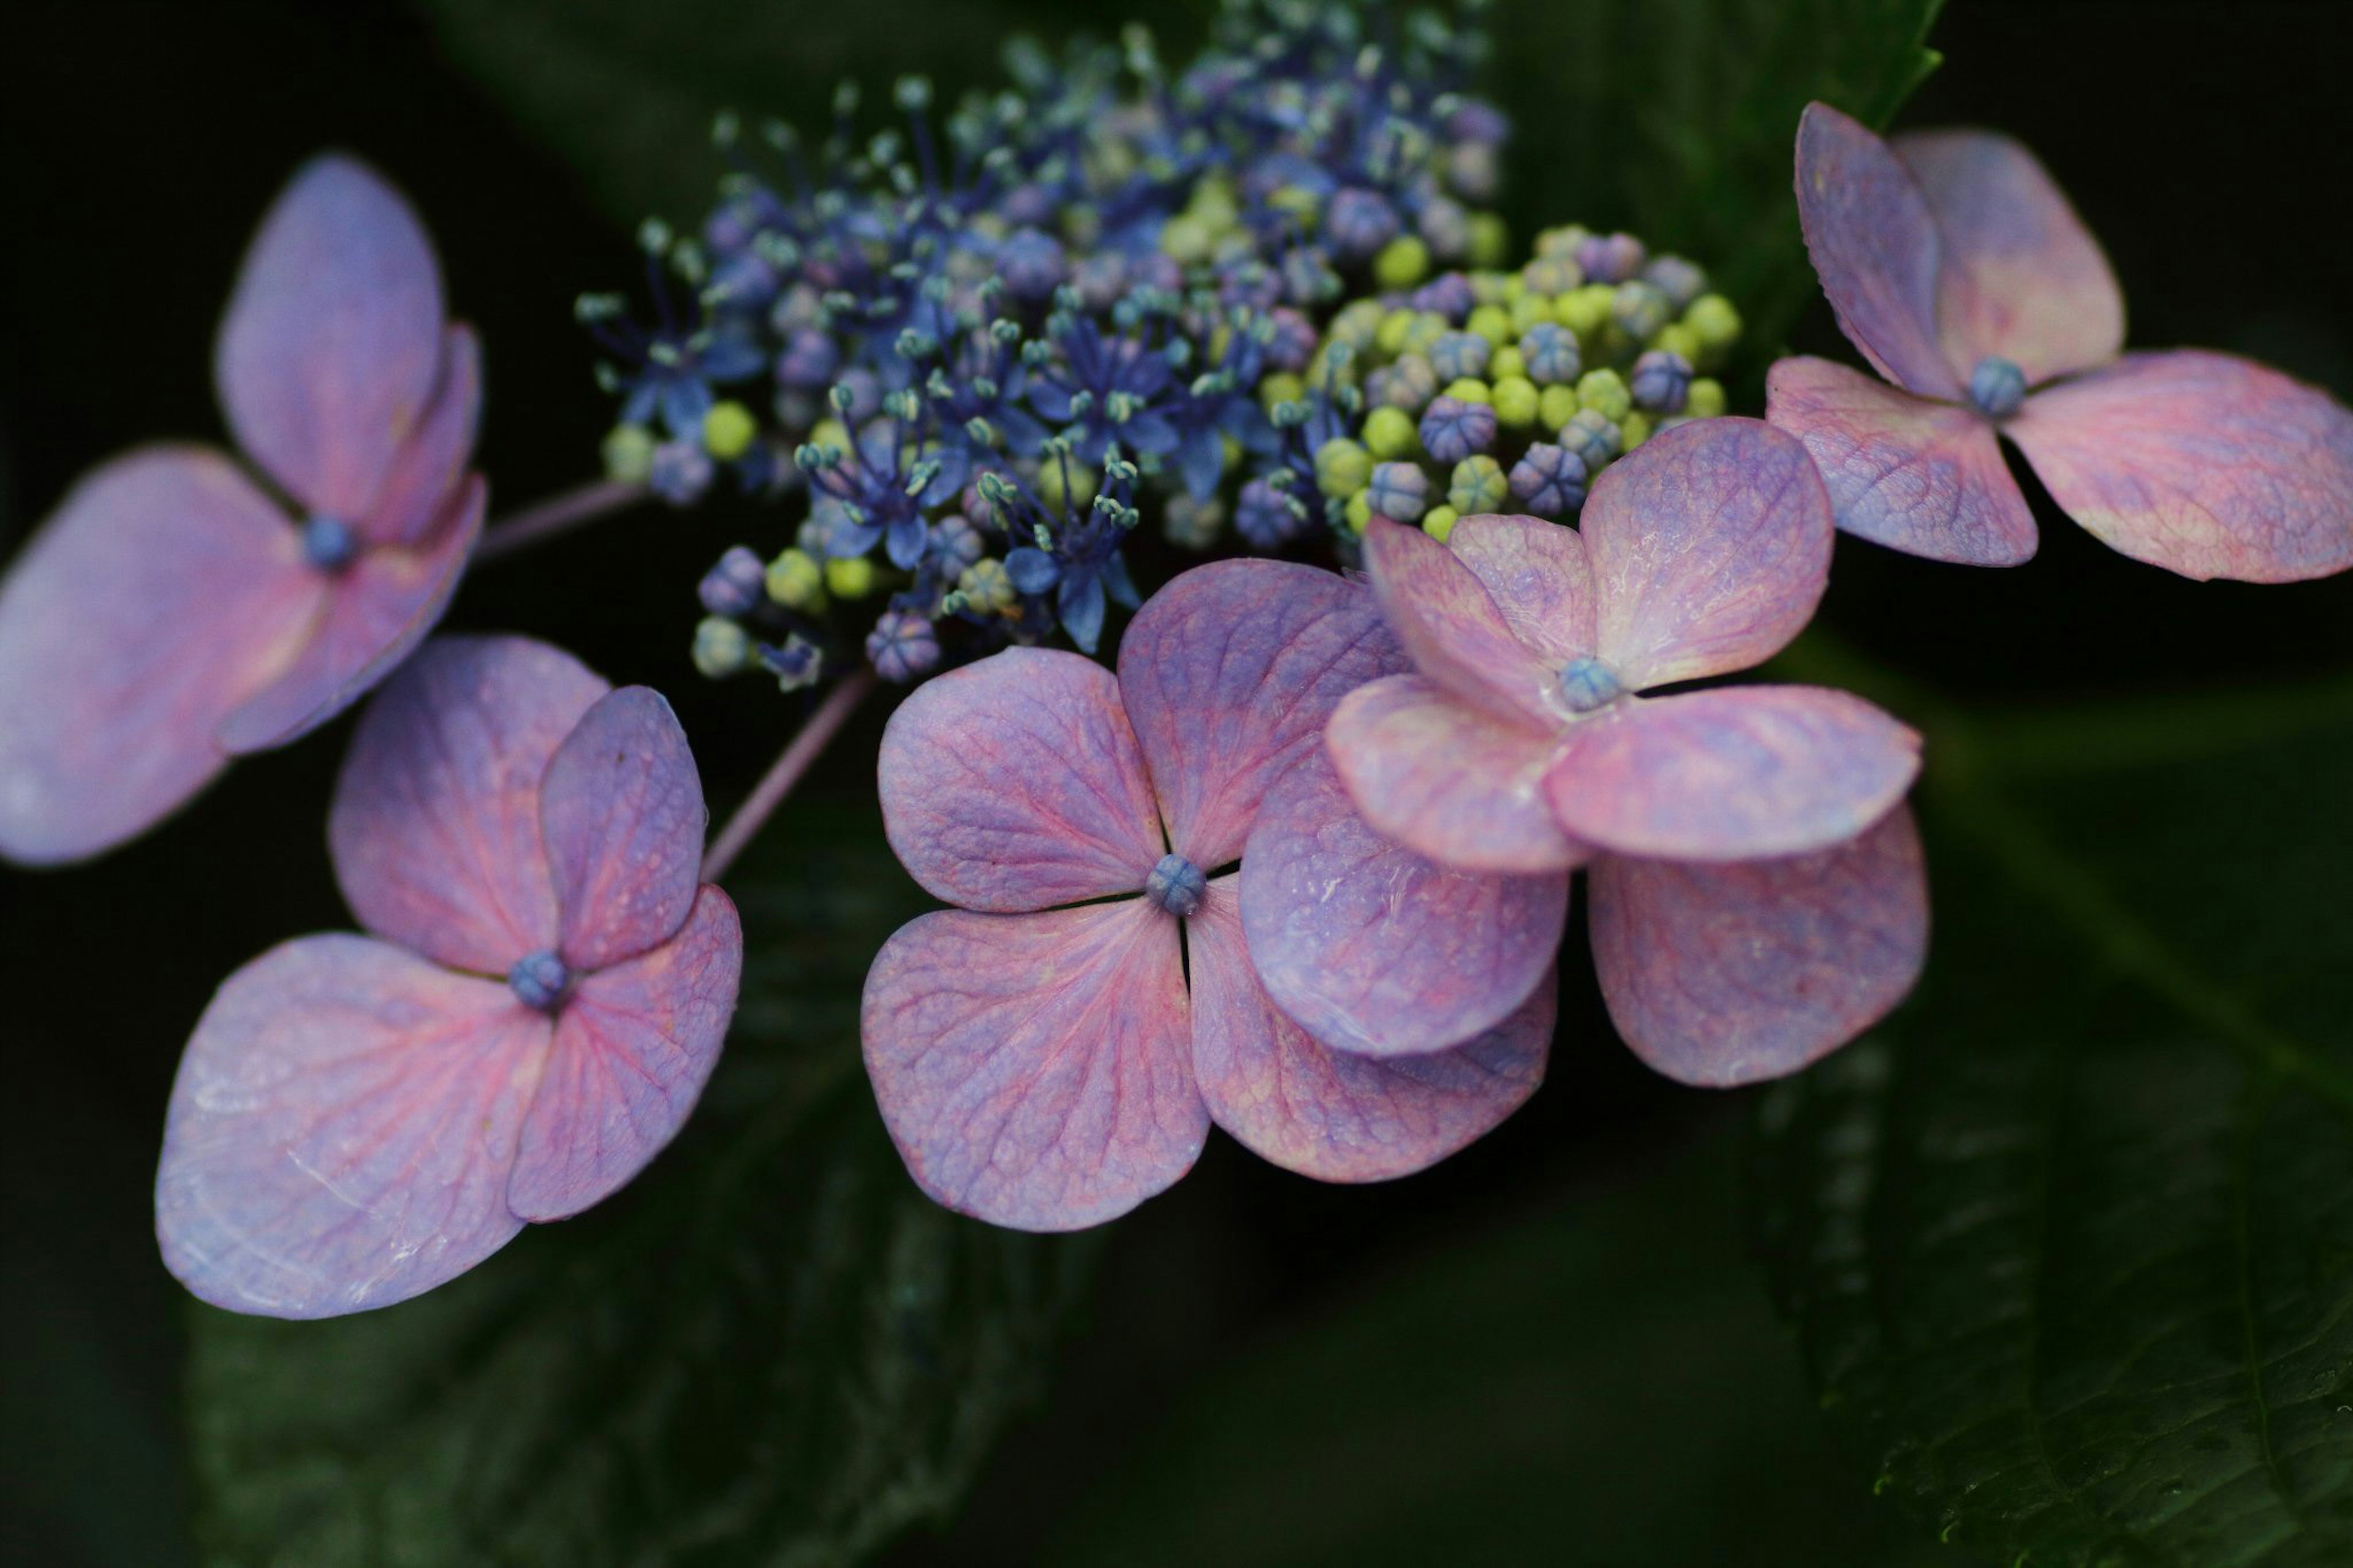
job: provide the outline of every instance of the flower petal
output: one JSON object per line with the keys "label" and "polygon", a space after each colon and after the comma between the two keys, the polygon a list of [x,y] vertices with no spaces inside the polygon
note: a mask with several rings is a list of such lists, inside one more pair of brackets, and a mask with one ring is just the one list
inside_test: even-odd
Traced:
{"label": "flower petal", "polygon": [[1947,363],[1964,374],[1987,355],[2018,363],[2030,384],[2107,362],[2122,351],[2125,331],[2125,302],[2101,247],[2034,154],[2010,136],[1969,129],[1906,133],[1893,140],[1893,150],[1913,176],[1936,223],[1943,260],[1936,312]]}
{"label": "flower petal", "polygon": [[306,508],[354,523],[375,509],[400,451],[426,413],[438,382],[444,348],[442,285],[430,241],[406,200],[374,171],[346,155],[328,154],[304,164],[269,209],[244,258],[216,347],[216,384],[237,442]]}
{"label": "flower petal", "polygon": [[1240,919],[1258,978],[1273,1002],[1322,1044],[1337,1049],[1382,1056],[1434,1051],[1466,1041],[1514,1012],[1555,962],[1566,916],[1569,879],[1564,873],[1516,878],[1450,870],[1381,837],[1357,814],[1325,755],[1311,752],[1271,788],[1249,840],[1238,882]]}
{"label": "flower petal", "polygon": [[1198,1157],[1209,1121],[1191,1074],[1189,1015],[1175,920],[1139,899],[1043,913],[1006,916],[945,910],[918,918],[889,939],[868,975],[862,1016],[865,1059],[884,1120],[917,1184],[945,1206],[1005,1226],[1068,1231],[1112,1219],[1176,1182]]}
{"label": "flower petal", "polygon": [[1767,374],[1768,419],[1801,440],[1822,477],[1839,528],[1883,545],[1929,559],[1988,566],[2015,565],[2033,556],[2038,534],[2030,510],[2002,457],[1992,423],[1968,408],[1919,399],[1853,370],[1818,358],[1801,357],[1778,361]]}
{"label": "flower petal", "polygon": [[1801,226],[1813,266],[1844,333],[1887,378],[1920,395],[1955,399],[1963,390],[1940,345],[1936,323],[1941,247],[1933,216],[1913,175],[1885,142],[1861,123],[1821,102],[1813,102],[1803,111],[1796,144],[1796,189]]}
{"label": "flower petal", "polygon": [[1901,800],[1918,771],[1918,734],[1851,692],[1812,687],[1743,685],[1633,703],[1573,728],[1543,784],[1562,826],[1574,835],[1620,854],[1687,860],[1724,861],[1807,853],[1852,839]]}
{"label": "flower petal", "polygon": [[1557,668],[1521,640],[1491,593],[1464,562],[1420,530],[1376,517],[1368,523],[1363,538],[1365,559],[1382,613],[1419,673],[1459,698],[1505,720],[1527,725],[1552,726],[1562,721],[1557,703]]}
{"label": "flower petal", "polygon": [[233,754],[281,746],[333,719],[402,662],[438,622],[454,594],[482,526],[486,497],[483,482],[477,477],[451,501],[451,509],[429,543],[414,550],[388,547],[366,550],[332,579],[313,636],[279,678],[231,712],[218,727],[219,744]]}
{"label": "flower petal", "polygon": [[1255,1153],[1284,1168],[1326,1182],[1371,1182],[1409,1174],[1452,1154],[1493,1129],[1527,1100],[1542,1080],[1554,1023],[1557,981],[1548,966],[1525,1001],[1501,1025],[1452,1049],[1381,1058],[1326,1047],[1285,1016],[1256,982],[1228,879],[1220,879],[1187,927],[1194,1003],[1193,1060],[1202,1093],[1216,1121]]}
{"label": "flower petal", "polygon": [[1264,790],[1301,756],[1320,747],[1324,726],[1340,698],[1364,682],[1408,668],[1370,594],[1360,584],[1312,566],[1262,560],[1235,560],[1198,567],[1176,577],[1140,611],[1124,635],[1118,659],[1118,686],[1165,816],[1172,848],[1205,870],[1240,857]]}
{"label": "flower petal", "polygon": [[881,742],[878,773],[887,837],[908,873],[936,898],[976,910],[1012,912],[1140,889],[1163,852],[1157,808],[1113,675],[1091,660],[1065,651],[1011,647],[922,685],[892,715]]}
{"label": "flower petal", "polygon": [[1760,420],[1724,416],[1667,429],[1602,472],[1583,511],[1581,529],[1597,585],[1599,654],[1629,691],[1750,668],[1788,645],[1810,620],[1826,588],[1835,531],[1829,498],[1811,458],[1799,441]]}
{"label": "flower petal", "polygon": [[382,494],[372,511],[357,522],[360,535],[373,542],[412,546],[427,536],[447,508],[471,456],[479,426],[482,396],[480,348],[473,331],[462,323],[446,328],[446,345],[438,388],[418,426],[396,455]]}
{"label": "flower petal", "polygon": [[1604,857],[1591,871],[1588,899],[1597,970],[1612,1020],[1631,1048],[1654,1069],[1687,1084],[1725,1088],[1790,1074],[1850,1040],[1885,1015],[1908,993],[1925,960],[1929,918],[1921,847],[1909,808],[1900,806],[1855,840],[1801,857],[1711,865]]}
{"label": "flower petal", "polygon": [[707,815],[691,748],[668,701],[648,687],[615,689],[589,709],[550,761],[540,792],[540,822],[559,910],[561,956],[575,972],[600,967],[653,948],[677,932],[695,903]]}
{"label": "flower petal", "polygon": [[60,863],[99,853],[141,833],[197,793],[226,763],[214,734],[223,718],[290,659],[317,613],[322,583],[301,560],[298,538],[276,507],[223,455],[204,448],[158,446],[123,455],[83,478],[0,581],[0,854],[22,863]]}
{"label": "flower petal", "polygon": [[542,783],[561,744],[609,687],[569,655],[546,644],[522,637],[444,637],[427,645],[385,687],[358,724],[336,787],[328,824],[330,848],[344,898],[364,926],[447,964],[501,976],[521,957],[555,942],[559,918],[539,819]]}
{"label": "flower petal", "polygon": [[2062,510],[2113,549],[2191,578],[2284,583],[2325,576],[2353,565],[2353,412],[2316,389],[2253,362],[2200,350],[2137,354],[2033,395],[2007,427]]}
{"label": "flower petal", "polygon": [[273,949],[227,978],[196,1026],[174,1085],[156,1187],[156,1226],[166,1267],[201,1299],[232,1310],[289,1318],[325,1317],[387,1305],[442,1284],[491,1256],[522,1227],[504,1200],[518,1131],[546,1053],[551,1025],[494,983],[451,973],[390,945],[353,934],[303,937]]}
{"label": "flower petal", "polygon": [[567,1217],[604,1199],[636,1176],[684,1125],[717,1061],[737,1000],[743,953],[742,928],[733,905],[716,886],[704,886],[677,936],[627,962],[586,974],[560,1008],[548,1065],[522,1124],[507,1202],[516,1215],[534,1222]]}
{"label": "flower petal", "polygon": [[1355,805],[1377,832],[1442,864],[1464,870],[1530,874],[1569,869],[1582,861],[1588,852],[1562,831],[1544,797],[1541,782],[1558,744],[1558,735],[1493,717],[1419,676],[1397,676],[1368,684],[1343,699],[1327,730],[1329,754]]}
{"label": "flower petal", "polygon": [[1539,518],[1521,515],[1475,514],[1457,519],[1445,544],[1481,581],[1515,637],[1546,664],[1555,668],[1595,652],[1595,594],[1592,572],[1585,542],[1577,530]]}

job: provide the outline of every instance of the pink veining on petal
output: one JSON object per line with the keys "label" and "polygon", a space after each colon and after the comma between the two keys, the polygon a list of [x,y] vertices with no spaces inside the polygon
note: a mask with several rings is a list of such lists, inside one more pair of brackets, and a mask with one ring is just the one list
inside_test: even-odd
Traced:
{"label": "pink veining on petal", "polygon": [[1947,361],[1964,377],[1982,356],[2000,356],[2019,365],[2031,384],[2108,362],[2124,347],[2125,310],[2121,292],[2101,248],[2037,158],[2011,137],[1980,131],[1947,130],[1907,133],[1893,139],[1893,151],[1913,175],[1937,226],[1943,264],[1937,293],[1937,323]]}
{"label": "pink veining on petal", "polygon": [[1797,439],[1760,421],[1724,416],[1667,429],[1607,468],[1594,485],[1580,523],[1596,583],[1599,654],[1628,690],[1745,669],[1787,647],[1810,618],[1827,585],[1834,528],[1829,500],[1813,462]]}
{"label": "pink veining on petal", "polygon": [[173,1091],[154,1200],[164,1264],[198,1298],[237,1312],[314,1319],[387,1305],[440,1285],[493,1253],[522,1227],[504,1199],[519,1130],[546,1054],[552,1026],[495,983],[451,973],[385,943],[341,933],[300,939],[273,949],[228,977],[190,1037]]}
{"label": "pink veining on petal", "polygon": [[1386,1057],[1445,1049],[1493,1027],[1518,1008],[1555,963],[1566,916],[1569,879],[1564,872],[1520,878],[1451,870],[1381,837],[1356,813],[1326,756],[1306,756],[1269,790],[1237,877],[1240,921],[1254,968],[1271,1000],[1321,1044],[1338,1049]]}
{"label": "pink veining on petal", "polygon": [[1198,1157],[1209,1124],[1190,1065],[1190,1013],[1179,956],[1177,921],[1139,899],[1034,914],[994,915],[948,910],[919,918],[889,939],[869,973],[861,1015],[865,1060],[885,1122],[918,1185],[945,1206],[1011,1228],[1044,1231],[1077,1229],[1115,1217],[1177,1181]]}
{"label": "pink veining on petal", "polygon": [[1375,517],[1364,534],[1365,559],[1379,605],[1391,628],[1420,673],[1455,696],[1508,721],[1542,727],[1559,722],[1555,693],[1556,668],[1522,642],[1485,586],[1464,563],[1424,531]]}
{"label": "pink veining on petal", "polygon": [[242,262],[216,348],[216,383],[237,443],[307,509],[354,523],[375,510],[400,451],[425,415],[438,381],[443,351],[443,295],[430,241],[404,198],[369,167],[343,154],[328,154],[304,164],[269,209]]}
{"label": "pink veining on petal", "polygon": [[430,404],[411,437],[399,449],[375,506],[355,524],[361,538],[375,543],[414,546],[426,538],[447,510],[448,498],[459,487],[472,451],[479,426],[482,398],[480,352],[474,332],[462,323],[448,326],[439,380]]}
{"label": "pink veining on petal", "polygon": [[2037,546],[2037,526],[2003,458],[1992,424],[1969,408],[1920,399],[1849,368],[1820,359],[1799,357],[1777,361],[1767,375],[1767,418],[1799,439],[1820,470],[1840,529],[1883,545],[1929,559],[1988,566],[2013,565],[2031,558]]}
{"label": "pink veining on petal", "polygon": [[440,962],[489,975],[501,975],[524,954],[554,945],[559,916],[540,826],[541,785],[552,760],[582,717],[610,688],[562,650],[522,637],[447,637],[430,642],[388,682],[358,724],[336,787],[327,828],[337,876],[347,902],[364,926]]}
{"label": "pink veining on petal", "polygon": [[1597,971],[1612,1019],[1630,1046],[1654,1069],[1685,1083],[1725,1088],[1788,1075],[1846,1043],[1883,1017],[1908,993],[1925,963],[1929,913],[1920,843],[1908,808],[1900,806],[1855,840],[1801,857],[1709,865],[1605,857],[1590,873],[1590,916]]}
{"label": "pink veining on petal", "polygon": [[487,490],[478,476],[452,499],[443,521],[426,544],[415,550],[389,547],[364,550],[347,568],[332,576],[312,634],[286,670],[222,720],[216,736],[224,751],[241,753],[283,745],[333,719],[397,667],[427,637],[447,609],[483,525]]}
{"label": "pink veining on petal", "polygon": [[1887,378],[1924,397],[1960,397],[1963,386],[1942,350],[1937,331],[1936,308],[1942,251],[1933,216],[1912,174],[1884,142],[1855,120],[1819,101],[1803,111],[1796,143],[1796,190],[1801,226],[1813,266],[1844,333]]}
{"label": "pink veining on petal", "polygon": [[1532,874],[1571,869],[1588,853],[1559,826],[1543,793],[1543,780],[1560,739],[1556,732],[1514,723],[1464,703],[1422,676],[1388,677],[1359,689],[1342,700],[1327,730],[1328,754],[1352,801],[1376,831],[1442,864],[1466,870]]}
{"label": "pink veining on petal", "polygon": [[547,1066],[522,1126],[506,1203],[518,1217],[535,1222],[564,1218],[598,1203],[635,1177],[681,1130],[716,1064],[738,995],[743,953],[742,929],[733,905],[716,886],[704,886],[678,934],[647,952],[584,976],[559,1009]]}
{"label": "pink veining on petal", "polygon": [[935,897],[978,910],[1019,911],[1139,889],[1165,850],[1153,791],[1113,675],[1092,661],[1070,652],[1017,647],[1005,650],[922,685],[895,712],[885,731],[879,763],[879,787],[889,843],[908,872]]}
{"label": "pink veining on petal", "polygon": [[1619,854],[1685,860],[1725,861],[1801,854],[1849,840],[1884,816],[1906,793],[1919,768],[1919,736],[1884,712],[1849,692],[1813,687],[1738,685],[1629,703],[1575,726],[1544,780],[1546,797],[1567,832]]}
{"label": "pink veining on petal", "polygon": [[1542,661],[1556,668],[1595,652],[1595,587],[1585,541],[1577,530],[1542,519],[1520,515],[1474,514],[1457,519],[1445,544],[1483,584],[1514,637]]}
{"label": "pink veining on petal", "polygon": [[2186,350],[2133,355],[2032,395],[2007,428],[2062,510],[2097,537],[2129,556],[2192,578],[2274,583],[2320,578],[2353,566],[2353,413],[2321,391],[2253,362],[2206,351]]}
{"label": "pink veining on petal", "polygon": [[677,932],[695,903],[707,816],[697,770],[686,736],[666,700],[647,687],[628,687],[611,692],[589,709],[554,755],[542,784],[539,806],[543,837],[560,912],[560,955],[573,970],[594,969],[648,951]]}
{"label": "pink veining on petal", "polygon": [[1118,685],[1165,816],[1172,849],[1206,869],[1240,856],[1264,790],[1304,753],[1320,750],[1324,727],[1341,697],[1368,680],[1409,667],[1365,586],[1313,566],[1261,560],[1236,560],[1199,566],[1178,576],[1145,605],[1127,630],[1119,651]]}
{"label": "pink veining on petal", "polygon": [[322,590],[283,516],[223,454],[194,447],[148,447],[112,459],[80,480],[0,581],[0,855],[23,863],[53,864],[89,857],[133,837],[195,795],[226,763],[214,735],[223,718],[290,660],[316,615]]}
{"label": "pink veining on petal", "polygon": [[1371,1182],[1404,1176],[1453,1154],[1496,1126],[1528,1099],[1542,1080],[1554,1025],[1556,981],[1548,967],[1525,1002],[1502,1024],[1451,1049],[1402,1057],[1375,1058],[1326,1048],[1282,1014],[1256,982],[1227,879],[1219,879],[1187,928],[1193,980],[1193,1062],[1203,1093],[1215,1121],[1255,1153],[1289,1170],[1327,1182]]}

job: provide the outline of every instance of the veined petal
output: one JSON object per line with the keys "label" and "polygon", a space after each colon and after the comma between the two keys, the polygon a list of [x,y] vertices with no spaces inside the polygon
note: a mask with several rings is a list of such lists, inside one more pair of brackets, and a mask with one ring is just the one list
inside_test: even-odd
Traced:
{"label": "veined petal", "polygon": [[695,904],[707,813],[691,747],[667,700],[648,687],[629,687],[612,691],[588,709],[550,762],[541,787],[539,808],[543,838],[556,892],[562,959],[575,971],[597,968],[649,950],[677,932]]}
{"label": "veined petal", "polygon": [[1141,889],[1163,851],[1158,815],[1142,756],[1112,674],[1091,660],[1069,652],[1016,647],[921,685],[892,715],[881,742],[878,773],[887,837],[908,873],[937,898],[972,909],[997,911],[1031,910]]}
{"label": "veined petal", "polygon": [[1802,441],[1822,477],[1840,529],[1885,546],[1930,559],[1988,566],[2014,565],[2033,556],[2038,534],[2030,510],[2004,460],[1992,423],[1968,407],[1926,401],[1830,361],[1802,357],[1778,360],[1767,374],[1767,418]]}
{"label": "veined petal", "polygon": [[1887,378],[1925,397],[1957,398],[1963,390],[1940,345],[1936,324],[1936,300],[1942,256],[1935,220],[1915,178],[1888,145],[1862,123],[1820,101],[1803,111],[1796,143],[1796,193],[1803,234],[1815,269],[1844,333]]}
{"label": "veined petal", "polygon": [[357,524],[361,537],[378,544],[415,545],[427,537],[444,513],[470,458],[479,427],[482,394],[480,346],[473,331],[462,323],[448,326],[438,384],[425,415],[396,455],[377,503]]}
{"label": "veined petal", "polygon": [[867,979],[862,1018],[865,1060],[885,1122],[916,1183],[944,1205],[1005,1226],[1040,1231],[1077,1229],[1115,1217],[1177,1181],[1198,1157],[1209,1122],[1191,1072],[1190,1019],[1175,920],[1139,899],[1036,914],[992,915],[949,910],[918,918],[886,942]]}
{"label": "veined petal", "polygon": [[1406,675],[1370,683],[1343,699],[1327,730],[1328,752],[1353,803],[1377,832],[1442,864],[1464,870],[1529,874],[1566,870],[1580,863],[1588,852],[1561,829],[1543,795],[1542,780],[1558,744],[1558,733],[1503,720],[1459,700],[1422,676]]}
{"label": "veined petal", "polygon": [[219,744],[233,754],[281,746],[333,719],[405,660],[438,621],[454,594],[482,527],[487,490],[478,476],[451,500],[450,511],[428,542],[416,549],[386,547],[365,550],[343,571],[332,578],[312,635],[282,674],[229,714],[218,727]]}
{"label": "veined petal", "polygon": [[555,943],[559,915],[540,825],[541,786],[557,750],[609,686],[564,651],[525,637],[448,637],[427,645],[385,688],[359,723],[339,777],[328,825],[331,851],[344,898],[364,925],[447,964],[501,976],[519,958]]}
{"label": "veined petal", "polygon": [[635,1177],[684,1125],[716,1063],[738,996],[743,949],[741,925],[733,903],[716,886],[703,886],[682,929],[653,950],[584,976],[559,1008],[548,1064],[522,1127],[507,1203],[517,1215],[534,1222],[566,1217],[599,1202]]}
{"label": "veined petal", "polygon": [[1172,849],[1206,869],[1240,857],[1264,790],[1301,756],[1319,749],[1324,726],[1340,698],[1366,681],[1409,668],[1371,595],[1361,584],[1312,566],[1262,560],[1235,560],[1198,567],[1176,577],[1140,611],[1124,636],[1118,660],[1118,686],[1166,818]]}
{"label": "veined petal", "polygon": [[2326,576],[2353,565],[2353,412],[2316,388],[2248,360],[2204,351],[2184,350],[2132,355],[2033,395],[2007,427],[2063,511],[2120,552],[2189,577],[2284,583]]}
{"label": "veined petal", "polygon": [[1599,654],[1629,691],[1747,668],[1787,646],[1811,618],[1826,586],[1835,530],[1829,498],[1812,458],[1794,437],[1759,420],[1725,416],[1667,429],[1604,470],[1593,487],[1580,522],[1597,587]]}
{"label": "veined petal", "polygon": [[316,614],[324,584],[301,562],[297,536],[280,510],[221,453],[185,446],[138,449],[101,466],[79,482],[0,581],[0,856],[26,864],[61,863],[94,855],[136,836],[193,796],[226,764],[214,735],[222,719],[290,659]]}
{"label": "veined petal", "polygon": [[1963,375],[1984,356],[1998,356],[2020,365],[2030,384],[2108,362],[2122,350],[2126,327],[2123,298],[2104,253],[2037,158],[2012,137],[1980,131],[1947,130],[1907,133],[1893,139],[1893,151],[1912,174],[1936,224],[1943,263],[1936,304],[1940,340],[1948,363]]}
{"label": "veined petal", "polygon": [[1543,726],[1559,722],[1556,691],[1557,670],[1521,640],[1486,587],[1464,562],[1420,530],[1374,518],[1364,534],[1365,559],[1383,615],[1419,673],[1463,700],[1518,723]]}
{"label": "veined petal", "polygon": [[1726,861],[1807,853],[1849,840],[1885,815],[1907,791],[1919,768],[1919,735],[1873,705],[1847,692],[1814,687],[1746,686],[1704,690],[1630,704],[1573,728],[1544,781],[1546,794],[1565,830],[1619,854],[1683,860]]}
{"label": "veined petal", "polygon": [[1475,514],[1458,519],[1444,544],[1482,582],[1514,637],[1542,661],[1555,668],[1596,652],[1595,587],[1586,542],[1576,529],[1532,516]]}
{"label": "veined petal", "polygon": [[1921,847],[1908,807],[1900,806],[1856,839],[1801,857],[1709,865],[1605,857],[1591,869],[1589,900],[1594,952],[1604,997],[1620,1033],[1649,1066],[1680,1082],[1726,1088],[1790,1074],[1856,1037],[1889,1012],[1910,991],[1926,958],[1928,913]]}
{"label": "veined petal", "polygon": [[1301,1174],[1329,1182],[1369,1182],[1400,1177],[1436,1163],[1489,1131],[1526,1100],[1542,1080],[1554,1023],[1556,981],[1548,966],[1530,995],[1502,1024],[1450,1050],[1380,1058],[1330,1048],[1316,1041],[1272,1004],[1253,973],[1228,879],[1219,879],[1187,928],[1193,984],[1193,1060],[1202,1093],[1217,1123],[1261,1157]]}
{"label": "veined petal", "polygon": [[322,1318],[391,1304],[448,1281],[498,1250],[522,1226],[504,1201],[518,1131],[545,1057],[552,1026],[495,983],[452,973],[382,942],[338,933],[298,939],[272,950],[228,977],[197,1024],[174,1085],[156,1187],[156,1226],[166,1267],[201,1299],[232,1310],[288,1318]]}
{"label": "veined petal", "polygon": [[406,200],[374,171],[347,155],[327,154],[305,163],[269,208],[243,260],[216,347],[216,384],[237,442],[306,508],[354,524],[376,508],[399,453],[424,416],[437,384],[444,348],[442,286],[430,241]]}
{"label": "veined petal", "polygon": [[1275,1005],[1325,1047],[1386,1057],[1445,1049],[1495,1026],[1515,1011],[1554,964],[1566,916],[1569,879],[1563,873],[1518,877],[1452,871],[1379,836],[1356,812],[1325,755],[1306,756],[1269,790],[1237,879],[1240,921],[1258,978]]}

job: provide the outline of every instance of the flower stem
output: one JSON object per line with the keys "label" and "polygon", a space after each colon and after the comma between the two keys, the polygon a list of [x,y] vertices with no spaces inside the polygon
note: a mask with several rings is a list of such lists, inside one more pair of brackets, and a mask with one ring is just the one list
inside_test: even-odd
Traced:
{"label": "flower stem", "polygon": [[477,563],[494,559],[550,538],[598,517],[635,503],[649,495],[645,486],[602,479],[552,496],[488,526],[476,547],[473,558]]}
{"label": "flower stem", "polygon": [[704,882],[716,882],[788,795],[808,767],[878,682],[871,668],[862,668],[843,680],[809,718],[718,834],[703,861],[700,876]]}

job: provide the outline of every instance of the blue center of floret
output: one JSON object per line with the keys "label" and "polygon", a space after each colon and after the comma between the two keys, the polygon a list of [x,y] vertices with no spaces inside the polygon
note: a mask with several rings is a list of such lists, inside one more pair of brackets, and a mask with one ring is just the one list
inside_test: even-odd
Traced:
{"label": "blue center of floret", "polygon": [[1988,356],[1978,361],[1969,377],[1968,395],[1973,405],[1991,418],[2001,419],[2015,414],[2022,404],[2027,391],[2027,379],[2021,368],[2014,362],[1996,356]]}
{"label": "blue center of floret", "polygon": [[1561,698],[1571,711],[1582,714],[1600,709],[1623,695],[1623,689],[1614,672],[1605,662],[1591,657],[1581,657],[1563,667],[1557,676]]}
{"label": "blue center of floret", "polygon": [[543,1011],[552,1010],[563,998],[572,980],[567,966],[554,951],[543,950],[526,955],[513,965],[506,978],[512,991],[525,1005]]}
{"label": "blue center of floret", "polygon": [[1174,853],[1164,856],[1147,878],[1145,889],[1145,899],[1163,911],[1180,918],[1191,916],[1198,910],[1205,893],[1206,879],[1203,872],[1190,861]]}

